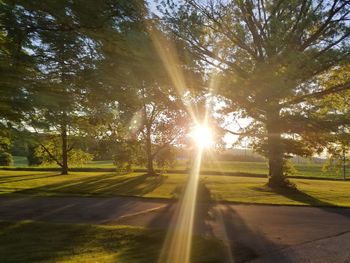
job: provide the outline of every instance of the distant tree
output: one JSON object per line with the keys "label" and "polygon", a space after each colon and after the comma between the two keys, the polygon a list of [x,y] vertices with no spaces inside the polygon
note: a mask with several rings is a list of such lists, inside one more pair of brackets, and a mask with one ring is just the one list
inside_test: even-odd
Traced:
{"label": "distant tree", "polygon": [[[45,165],[50,164],[55,164],[61,167],[63,166],[62,161],[63,160],[62,155],[61,147],[62,141],[59,136],[49,136],[51,137],[41,143],[40,146],[35,149],[35,157],[43,161],[40,163]],[[87,163],[93,159],[93,155],[85,152],[80,149],[72,147],[68,149],[67,154],[68,165],[81,166]]]}
{"label": "distant tree", "polygon": [[177,158],[176,160],[177,154],[177,150],[174,146],[170,145],[168,145],[159,151],[159,152],[155,157],[155,162],[157,166],[158,167],[163,171],[165,171],[170,168],[174,168],[177,162]]}
{"label": "distant tree", "polygon": [[10,130],[6,127],[0,123],[0,165],[3,166],[7,166],[11,165],[12,162],[13,164],[13,159],[11,153],[10,154],[11,146],[11,139]]}
{"label": "distant tree", "polygon": [[328,158],[324,165],[324,170],[335,170],[336,173],[343,176],[343,179],[346,179],[346,175],[347,173],[346,168],[349,163],[350,159],[350,134],[348,128],[342,127],[336,134],[332,134],[329,139],[329,142],[327,146],[327,154]]}
{"label": "distant tree", "polygon": [[[295,1],[244,1],[238,0],[224,1],[199,1],[189,0],[183,2],[165,1],[159,7],[164,14],[165,27],[180,39],[188,43],[192,51],[200,57],[208,69],[213,69],[210,77],[216,85],[217,93],[227,98],[230,109],[238,117],[249,117],[254,120],[250,126],[239,133],[231,133],[254,137],[255,148],[269,159],[269,187],[288,187],[289,183],[285,176],[285,159],[294,154],[306,156],[323,150],[324,145],[319,139],[321,134],[335,132],[342,125],[349,125],[349,121],[343,113],[333,112],[326,114],[316,105],[330,94],[344,94],[350,87],[350,77],[344,78],[339,72],[350,59],[350,47],[349,43],[350,29],[350,2],[345,0]],[[332,71],[338,73],[332,75],[334,79],[328,79]]]}
{"label": "distant tree", "polygon": [[1,129],[0,130],[0,152],[9,152],[11,147],[11,140],[9,130],[5,127],[0,125]]}
{"label": "distant tree", "polygon": [[117,142],[113,148],[114,153],[113,156],[113,162],[116,166],[117,170],[120,172],[129,172],[132,170],[132,166],[136,164],[137,164],[138,160],[137,161],[138,156],[140,153],[139,151],[137,142],[134,141],[122,140],[118,142]]}
{"label": "distant tree", "polygon": [[135,135],[143,146],[144,153],[146,158],[146,164],[148,175],[155,175],[154,166],[154,161],[157,155],[167,148],[177,143],[185,136],[188,131],[189,125],[189,120],[187,112],[184,109],[178,97],[170,90],[155,86],[141,87],[139,97],[140,97],[141,107],[140,111],[135,116],[135,123],[133,123]]}
{"label": "distant tree", "polygon": [[0,166],[8,166],[12,164],[13,163],[13,159],[11,154],[7,152],[0,152]]}
{"label": "distant tree", "polygon": [[42,164],[43,162],[43,158],[39,155],[37,153],[40,146],[36,145],[29,145],[28,148],[27,157],[28,165],[31,166],[37,166]]}

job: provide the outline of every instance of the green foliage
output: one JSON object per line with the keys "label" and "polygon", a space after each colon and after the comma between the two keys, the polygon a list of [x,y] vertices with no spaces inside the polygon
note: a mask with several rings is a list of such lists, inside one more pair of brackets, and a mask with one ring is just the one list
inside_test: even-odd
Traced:
{"label": "green foliage", "polygon": [[[59,137],[55,136],[48,140],[42,142],[42,146],[35,148],[35,157],[42,161],[42,165],[47,165],[54,164],[62,160],[62,143]],[[68,151],[68,165],[81,166],[87,163],[93,159],[93,154],[87,153],[80,149],[70,148]],[[49,155],[47,151],[51,152]],[[46,149],[45,151],[44,146]]]}
{"label": "green foliage", "polygon": [[39,147],[40,149],[40,146],[36,146],[30,145],[28,148],[27,158],[29,167],[30,166],[34,166],[41,165],[43,162],[43,158],[39,155],[37,154],[38,150]]}
{"label": "green foliage", "polygon": [[[41,134],[60,134],[64,145],[68,144],[66,138],[70,136],[84,136],[88,133],[101,139],[100,123],[90,123],[89,119],[99,116],[102,120],[111,112],[103,110],[113,108],[112,105],[118,105],[117,112],[127,112],[125,105],[129,105],[138,87],[131,89],[128,83],[134,65],[142,65],[139,60],[132,58],[140,48],[144,34],[142,24],[143,19],[147,14],[145,1],[132,1],[102,0],[97,5],[95,1],[70,1],[66,0],[47,3],[22,1],[6,1],[0,1],[0,22],[2,26],[0,36],[0,120],[12,121],[18,127],[25,123],[24,128],[29,127]],[[70,163],[83,163],[92,158],[80,150],[55,148],[48,144],[47,151],[40,156],[46,164],[53,160],[62,167],[62,172],[65,173],[67,162],[64,154],[69,150]]]}
{"label": "green foliage", "polygon": [[10,166],[13,162],[13,158],[11,154],[6,152],[0,152],[0,166]]}
{"label": "green foliage", "polygon": [[170,168],[175,168],[177,159],[176,161],[177,154],[176,150],[173,146],[167,145],[160,150],[155,157],[155,162],[157,166],[158,167],[164,171],[165,171]]}
{"label": "green foliage", "polygon": [[[338,132],[328,136],[327,145],[328,157],[327,161],[324,165],[323,169],[326,171],[331,170],[329,171],[333,171],[338,175],[342,174],[345,179],[346,175],[346,167],[349,163],[350,159],[350,128],[345,125],[343,125]],[[339,111],[346,111],[349,109],[344,108],[344,99],[340,99],[339,103]]]}
{"label": "green foliage", "polygon": [[8,128],[0,122],[0,152],[9,152],[11,147],[11,138],[10,133]]}
{"label": "green foliage", "polygon": [[132,168],[132,167],[136,162],[136,158],[137,154],[135,145],[127,141],[124,141],[116,143],[115,147],[113,147],[114,152],[113,157],[113,163],[116,167],[116,169],[120,172],[130,172]]}
{"label": "green foliage", "polygon": [[[349,162],[350,158],[349,157],[349,153],[344,153],[344,155],[330,155],[330,156],[324,164],[322,170],[325,172],[331,172],[335,174],[335,176],[340,177],[346,176],[348,172],[347,170],[349,167]],[[344,172],[344,167],[345,169],[345,175]]]}
{"label": "green foliage", "polygon": [[250,118],[252,121],[248,128],[241,128],[242,135],[254,138],[255,148],[260,150],[270,161],[271,176],[283,179],[283,159],[289,154],[297,154],[307,156],[321,152],[326,146],[324,138],[336,132],[341,125],[349,125],[349,100],[339,111],[335,104],[328,103],[327,108],[324,102],[327,96],[338,95],[345,98],[349,88],[349,62],[350,47],[348,39],[350,27],[349,20],[349,4],[345,1],[315,1],[311,0],[301,1],[253,1],[219,0],[214,3],[210,1],[162,1],[160,8],[164,15],[164,21],[173,33],[188,44],[190,49],[201,58],[204,64],[214,68],[210,73],[217,94],[225,98],[230,112],[237,118]]}
{"label": "green foliage", "polygon": [[283,174],[286,176],[293,176],[297,174],[297,169],[296,169],[294,164],[288,159],[284,159],[283,166]]}

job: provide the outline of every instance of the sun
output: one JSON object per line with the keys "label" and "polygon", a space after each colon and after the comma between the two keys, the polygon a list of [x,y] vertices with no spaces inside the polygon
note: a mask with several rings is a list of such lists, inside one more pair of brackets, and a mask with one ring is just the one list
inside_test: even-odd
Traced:
{"label": "sun", "polygon": [[208,148],[212,146],[214,144],[212,132],[210,128],[207,125],[199,124],[195,126],[190,133],[190,135],[193,139],[197,145],[199,147],[204,148]]}

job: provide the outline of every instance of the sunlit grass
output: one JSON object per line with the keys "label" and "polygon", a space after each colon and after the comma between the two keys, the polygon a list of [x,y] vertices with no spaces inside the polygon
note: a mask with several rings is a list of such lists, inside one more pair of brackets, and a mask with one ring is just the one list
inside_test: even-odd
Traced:
{"label": "sunlit grass", "polygon": [[89,172],[71,172],[69,175],[63,176],[56,172],[12,171],[0,171],[0,195],[16,194],[21,196],[21,194],[47,196],[140,196],[157,198],[173,198],[178,196],[178,191],[185,182],[187,175],[178,175],[154,177],[149,177],[139,173],[135,173],[124,175],[120,175],[115,173]]}
{"label": "sunlit grass", "polygon": [[[112,173],[74,172],[67,176],[63,176],[56,172],[14,171],[8,171],[0,170],[0,195],[28,195],[51,196],[137,196],[151,198],[178,198],[181,194],[183,190],[188,176],[184,174],[169,174],[159,178],[155,177],[146,177],[140,174],[117,175]],[[314,199],[309,198],[305,195],[294,198],[273,192],[264,186],[267,182],[267,178],[255,178],[231,176],[219,176],[211,175],[199,177],[201,184],[208,189],[212,200],[222,200],[235,202],[269,204],[318,205],[338,205],[350,207],[350,181],[330,181],[298,179],[292,179],[296,184],[299,190],[308,195],[313,197]]]}
{"label": "sunlit grass", "polygon": [[[165,233],[160,231],[150,230],[138,227],[120,226],[100,226],[72,224],[57,224],[24,221],[20,222],[0,222],[0,258],[2,263],[13,262],[23,263],[40,262],[126,262],[132,263],[137,262],[156,262],[163,244]],[[195,236],[193,239],[194,251],[192,262],[220,262],[220,254],[221,244],[216,241]]]}
{"label": "sunlit grass", "polygon": [[274,204],[283,205],[281,204],[292,205],[306,205],[329,206],[333,205],[350,207],[350,182],[336,181],[313,180],[299,179],[291,179],[292,182],[296,184],[299,192],[287,192],[277,193],[273,191],[265,186],[266,182],[266,178],[251,178],[223,176],[204,176],[202,180],[211,193],[212,199],[220,201],[229,201],[241,203]]}
{"label": "sunlit grass", "polygon": [[[217,161],[205,160],[201,165],[201,170],[206,171],[242,173],[256,174],[265,175],[268,173],[268,167],[267,163],[263,162],[251,162],[229,161]],[[323,164],[317,164],[311,163],[309,164],[295,164],[296,172],[295,176],[313,177],[326,178],[342,178],[342,173],[337,173],[331,170],[329,171],[323,171]],[[107,168],[114,169],[115,167],[112,161],[104,160],[106,161],[92,161],[82,166],[84,168]],[[184,170],[189,168],[185,160],[178,160],[176,165],[174,167],[170,167],[169,169],[176,170]],[[26,159],[23,157],[15,157],[15,162],[13,167],[28,167],[26,164]],[[139,166],[135,166],[134,169],[143,169],[146,167]],[[59,167],[56,165],[45,166],[51,168],[57,168]],[[350,171],[350,166],[346,169]],[[73,165],[72,168],[76,168]],[[156,168],[160,167],[155,166]],[[349,176],[350,179],[350,172]]]}

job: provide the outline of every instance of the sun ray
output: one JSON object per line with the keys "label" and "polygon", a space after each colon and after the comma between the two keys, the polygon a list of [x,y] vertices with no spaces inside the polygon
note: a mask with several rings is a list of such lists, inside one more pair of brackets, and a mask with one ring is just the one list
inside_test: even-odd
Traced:
{"label": "sun ray", "polygon": [[[186,92],[186,82],[182,73],[180,69],[180,62],[176,50],[173,43],[165,38],[155,27],[149,24],[149,33],[156,51],[161,59],[166,70],[170,78],[172,83],[177,91],[177,92],[181,99],[183,99]],[[193,120],[196,121],[197,119],[193,109],[189,104],[184,103],[188,112]]]}
{"label": "sun ray", "polygon": [[190,135],[198,147],[207,148],[211,147],[214,143],[213,139],[212,132],[209,127],[203,124],[197,124],[192,130],[190,134]]}
{"label": "sun ray", "polygon": [[188,180],[184,194],[180,202],[175,220],[176,222],[174,228],[169,231],[158,262],[161,263],[167,262],[168,263],[189,263],[190,261],[193,227],[195,211],[200,169],[203,148],[199,146],[192,170]]}
{"label": "sun ray", "polygon": [[201,163],[202,156],[204,148],[210,147],[213,144],[211,131],[208,125],[209,113],[212,105],[206,105],[203,119],[199,119],[195,112],[196,112],[192,106],[184,101],[184,97],[187,91],[186,82],[179,66],[180,65],[176,50],[173,44],[167,39],[153,26],[149,24],[149,31],[154,47],[162,61],[165,68],[179,96],[183,101],[195,127],[194,131],[197,133],[194,137],[196,144],[196,151],[195,158],[191,172],[188,179],[184,193],[178,204],[177,210],[173,219],[174,227],[169,230],[158,262],[162,263],[166,262],[171,263],[189,263],[191,254],[192,237],[197,194]]}

